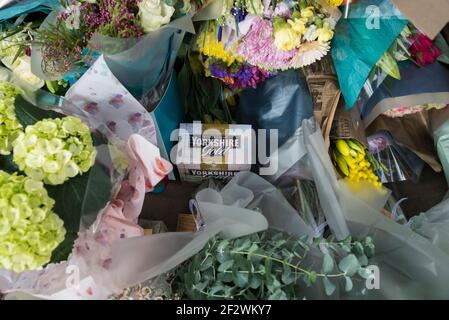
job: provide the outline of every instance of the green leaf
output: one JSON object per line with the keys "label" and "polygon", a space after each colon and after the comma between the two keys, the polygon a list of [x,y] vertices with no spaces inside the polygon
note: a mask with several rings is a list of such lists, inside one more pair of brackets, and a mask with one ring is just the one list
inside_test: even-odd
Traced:
{"label": "green leaf", "polygon": [[54,186],[47,185],[46,188],[49,194],[55,201],[54,211],[59,215],[64,222],[66,230],[74,232],[78,232],[80,225],[81,216],[96,213],[106,205],[110,198],[112,186],[109,175],[103,167],[96,163],[87,173],[74,177],[62,185]]}
{"label": "green leaf", "polygon": [[217,280],[226,283],[233,282],[234,279],[232,273],[228,272],[224,273],[218,273],[217,276]]}
{"label": "green leaf", "polygon": [[441,52],[441,55],[436,59],[439,61],[446,64],[449,64],[449,47],[444,38],[441,34],[438,34],[438,35],[435,40],[434,43],[438,48]]}
{"label": "green leaf", "polygon": [[288,300],[288,298],[285,292],[281,289],[278,289],[268,297],[268,300]]}
{"label": "green leaf", "polygon": [[365,268],[360,268],[358,271],[358,275],[364,279],[367,279],[373,274]]}
{"label": "green leaf", "polygon": [[7,172],[11,174],[15,172],[19,171],[19,170],[16,164],[14,163],[12,154],[8,155],[6,155],[4,156],[0,155],[0,169]]}
{"label": "green leaf", "polygon": [[204,271],[210,268],[211,267],[212,267],[214,260],[210,255],[209,257],[208,257],[201,263],[200,267],[200,271]]}
{"label": "green leaf", "polygon": [[233,272],[234,279],[233,277],[234,282],[237,286],[242,288],[247,286],[248,284],[249,276],[248,272],[242,272],[237,270]]}
{"label": "green leaf", "polygon": [[64,115],[50,110],[44,110],[31,104],[21,96],[17,96],[15,100],[15,111],[17,119],[24,128],[29,125],[33,125],[37,122],[44,119],[52,118],[52,119],[65,117]]}
{"label": "green leaf", "polygon": [[327,274],[331,272],[333,270],[334,266],[334,261],[332,257],[328,254],[324,254],[323,260],[323,264],[322,269],[323,273]]}
{"label": "green leaf", "polygon": [[340,270],[349,276],[353,276],[358,270],[360,267],[360,265],[356,256],[352,254],[350,254],[341,260],[338,265]]}
{"label": "green leaf", "polygon": [[211,287],[210,291],[207,293],[211,296],[216,295],[219,293],[224,291],[224,285],[221,283],[216,283],[215,285]]}
{"label": "green leaf", "polygon": [[362,255],[358,257],[358,261],[361,266],[367,266],[369,262],[369,261],[366,255]]}
{"label": "green leaf", "polygon": [[262,282],[262,277],[259,275],[255,274],[250,277],[249,286],[252,289],[257,289],[261,286]]}
{"label": "green leaf", "polygon": [[250,248],[252,243],[251,244],[251,240],[247,238],[243,238],[245,239],[240,239],[236,242],[236,246],[238,246],[233,250],[236,251],[244,251]]}
{"label": "green leaf", "polygon": [[70,254],[71,254],[73,246],[73,244],[77,238],[77,232],[67,232],[64,240],[59,245],[52,253],[51,259],[50,261],[51,263],[55,263],[65,261]]}
{"label": "green leaf", "polygon": [[278,279],[274,275],[270,274],[269,276],[268,274],[266,285],[269,291],[273,293],[277,290],[280,289],[281,285],[281,284]]}
{"label": "green leaf", "polygon": [[345,291],[347,292],[351,291],[353,287],[353,283],[350,277],[345,276]]}
{"label": "green leaf", "polygon": [[232,260],[228,260],[220,264],[220,266],[218,268],[218,272],[222,272],[226,271],[232,267],[234,263],[234,261]]}
{"label": "green leaf", "polygon": [[199,283],[194,285],[196,290],[200,291],[204,291],[204,290],[207,286],[209,284],[208,281],[204,281]]}
{"label": "green leaf", "polygon": [[333,294],[336,288],[336,286],[326,277],[322,278],[322,279],[326,294],[327,295],[329,296]]}
{"label": "green leaf", "polygon": [[229,244],[229,241],[227,240],[223,240],[222,242],[221,240],[217,247],[216,251],[221,252],[223,252]]}
{"label": "green leaf", "polygon": [[283,265],[283,270],[281,278],[282,282],[287,285],[292,284],[295,280],[295,275],[292,271],[290,267],[286,265]]}

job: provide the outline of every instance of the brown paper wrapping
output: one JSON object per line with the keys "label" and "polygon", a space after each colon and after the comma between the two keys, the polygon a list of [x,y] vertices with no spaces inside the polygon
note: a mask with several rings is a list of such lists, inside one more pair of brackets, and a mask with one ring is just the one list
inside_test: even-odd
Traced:
{"label": "brown paper wrapping", "polygon": [[326,147],[329,148],[330,144],[330,134],[335,113],[340,100],[341,95],[336,74],[329,56],[326,57],[310,66],[304,68],[304,74],[312,97],[314,109],[314,116],[321,128],[325,142]]}
{"label": "brown paper wrapping", "polygon": [[342,98],[341,99],[335,114],[331,132],[329,137],[333,140],[342,139],[355,139],[363,144],[367,145],[367,141],[363,124],[360,118],[360,113],[357,108],[353,108],[350,110],[346,110],[345,105]]}
{"label": "brown paper wrapping", "polygon": [[449,22],[449,0],[413,0],[415,1],[407,0],[392,0],[396,7],[421,31],[431,38],[434,39]]}

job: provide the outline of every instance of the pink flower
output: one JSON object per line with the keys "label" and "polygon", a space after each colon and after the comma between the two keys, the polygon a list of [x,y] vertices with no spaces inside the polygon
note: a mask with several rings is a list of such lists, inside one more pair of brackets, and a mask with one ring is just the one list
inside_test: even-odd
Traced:
{"label": "pink flower", "polygon": [[284,70],[289,68],[291,60],[292,60],[296,53],[295,49],[288,51],[282,51],[277,49],[273,42],[273,27],[271,22],[260,17],[257,17],[246,35],[242,39],[237,48],[237,52],[243,56],[248,63],[259,67],[263,69],[272,70]]}
{"label": "pink flower", "polygon": [[416,59],[417,63],[423,66],[434,63],[437,57],[441,56],[441,51],[435,46],[430,38],[423,34],[420,34],[411,38],[413,42],[410,48],[410,52],[415,59]]}

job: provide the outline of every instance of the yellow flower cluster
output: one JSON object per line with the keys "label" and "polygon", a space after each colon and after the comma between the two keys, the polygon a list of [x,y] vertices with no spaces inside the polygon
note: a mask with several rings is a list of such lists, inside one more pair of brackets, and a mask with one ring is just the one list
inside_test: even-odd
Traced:
{"label": "yellow flower cluster", "polygon": [[350,182],[357,182],[366,181],[371,183],[377,187],[381,187],[382,184],[374,172],[371,163],[367,160],[365,147],[357,141],[353,139],[348,140],[337,140],[335,143],[332,151],[334,160],[340,171]]}
{"label": "yellow flower cluster", "polygon": [[199,48],[200,53],[213,58],[219,59],[226,63],[228,66],[232,65],[235,61],[239,61],[238,58],[231,54],[229,50],[224,49],[223,41],[218,41],[216,33],[212,30],[208,30],[204,36],[204,32],[199,38],[198,36],[197,44]]}
{"label": "yellow flower cluster", "polygon": [[344,0],[327,0],[327,3],[331,6],[337,7],[343,4]]}

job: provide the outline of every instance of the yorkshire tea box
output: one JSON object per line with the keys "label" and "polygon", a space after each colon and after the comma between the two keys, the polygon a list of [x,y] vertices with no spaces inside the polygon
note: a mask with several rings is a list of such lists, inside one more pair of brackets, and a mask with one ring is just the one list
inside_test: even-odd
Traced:
{"label": "yorkshire tea box", "polygon": [[253,132],[250,125],[220,124],[204,124],[200,122],[194,122],[180,125],[178,140],[176,163],[182,181],[195,182],[200,182],[208,178],[225,179],[231,178],[241,171],[249,171],[253,162]]}

